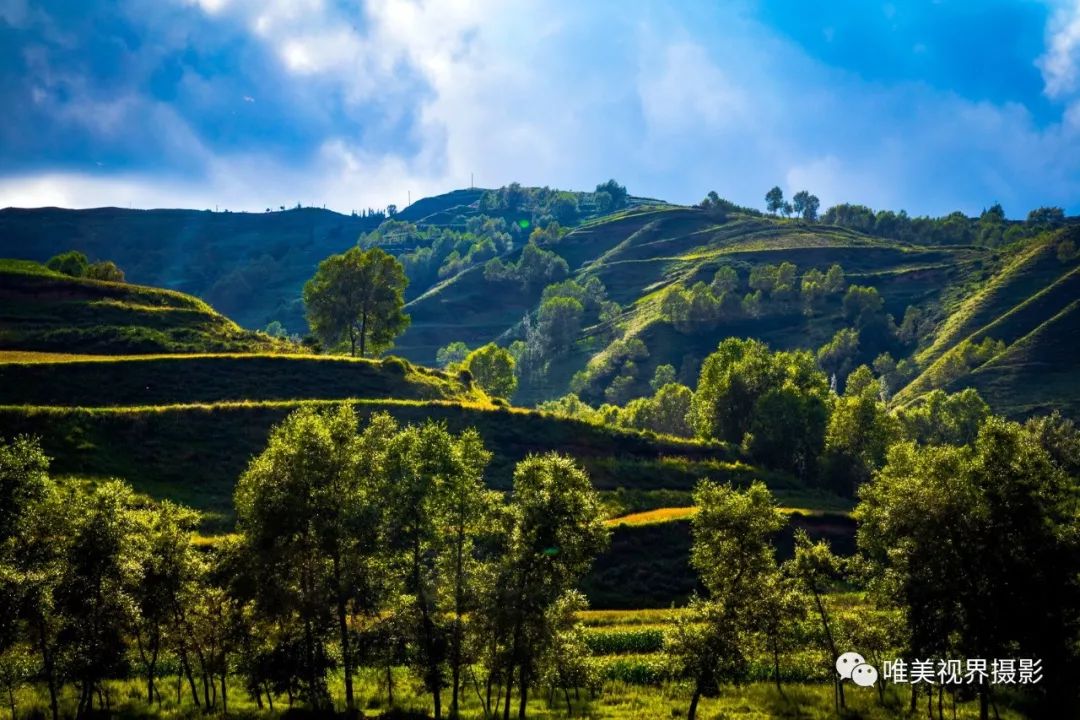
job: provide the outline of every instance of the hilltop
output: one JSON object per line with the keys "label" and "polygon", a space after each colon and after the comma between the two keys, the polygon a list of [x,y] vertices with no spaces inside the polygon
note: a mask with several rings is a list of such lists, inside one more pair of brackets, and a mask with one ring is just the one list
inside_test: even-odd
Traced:
{"label": "hilltop", "polygon": [[[842,379],[854,364],[871,364],[885,353],[898,367],[887,380],[895,405],[913,404],[929,390],[977,387],[995,411],[1018,417],[1055,409],[1076,413],[1074,343],[1059,337],[1075,325],[1077,255],[1074,218],[1006,221],[999,208],[980,217],[916,218],[849,205],[832,208],[814,222],[771,215],[718,200],[691,207],[627,196],[620,207],[606,207],[599,193],[566,192],[512,185],[497,190],[463,189],[417,201],[388,219],[382,211],[349,216],[313,208],[244,213],[173,210],[0,210],[0,254],[20,254],[41,260],[69,247],[118,262],[132,279],[193,292],[253,330],[278,320],[291,334],[305,332],[300,289],[319,261],[358,242],[379,245],[404,261],[410,282],[405,300],[413,322],[391,351],[419,365],[434,365],[438,349],[459,341],[472,348],[491,341],[507,347],[537,331],[545,290],[559,279],[599,289],[562,348],[551,348],[521,381],[514,403],[530,406],[574,392],[593,406],[647,395],[657,367],[672,365],[678,381],[693,387],[702,361],[726,337],[755,337],[778,349],[821,349],[859,322],[843,307],[843,293],[821,293],[807,305],[799,289],[816,274],[840,267],[845,285],[874,288],[883,304],[872,328],[860,328],[856,346],[829,371]],[[516,281],[512,275],[528,242],[566,264],[566,274],[545,282]],[[761,292],[751,309],[745,303],[756,287],[754,273],[794,265],[788,294]],[[734,272],[734,284],[722,290],[715,283],[718,272]],[[689,311],[672,318],[671,300],[683,297]],[[503,274],[488,272],[492,261],[502,264]]]}
{"label": "hilltop", "polygon": [[125,283],[69,277],[32,261],[0,260],[0,349],[11,349],[64,352],[74,349],[82,353],[107,354],[118,353],[269,352],[284,350],[286,345],[265,335],[245,330],[198,298],[179,292]]}

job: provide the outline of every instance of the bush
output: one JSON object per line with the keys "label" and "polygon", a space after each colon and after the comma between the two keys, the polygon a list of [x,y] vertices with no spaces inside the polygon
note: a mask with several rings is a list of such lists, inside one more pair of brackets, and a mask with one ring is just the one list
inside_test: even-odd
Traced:
{"label": "bush", "polygon": [[395,356],[389,356],[382,359],[380,365],[387,371],[398,375],[403,376],[411,369],[411,365],[405,359]]}

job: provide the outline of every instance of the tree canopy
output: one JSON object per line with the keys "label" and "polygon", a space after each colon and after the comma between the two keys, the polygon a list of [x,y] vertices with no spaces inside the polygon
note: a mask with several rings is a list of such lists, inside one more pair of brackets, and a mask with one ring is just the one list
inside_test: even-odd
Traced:
{"label": "tree canopy", "polygon": [[304,286],[303,295],[309,324],[314,334],[329,348],[347,346],[351,355],[377,354],[391,347],[394,339],[407,328],[410,318],[403,310],[407,281],[401,263],[377,246],[366,250],[354,247],[341,254],[331,256],[320,263],[315,274]]}

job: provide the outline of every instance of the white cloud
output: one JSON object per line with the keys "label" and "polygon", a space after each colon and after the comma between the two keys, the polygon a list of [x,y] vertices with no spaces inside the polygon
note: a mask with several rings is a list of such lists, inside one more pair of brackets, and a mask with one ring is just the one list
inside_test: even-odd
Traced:
{"label": "white cloud", "polygon": [[1047,31],[1047,47],[1045,53],[1037,59],[1036,64],[1042,72],[1046,94],[1054,99],[1076,92],[1080,78],[1080,0],[1072,0],[1071,4],[1057,10],[1051,18]]}
{"label": "white cloud", "polygon": [[[186,180],[164,168],[153,175],[50,174],[0,180],[0,205],[50,204],[221,207],[257,210],[302,202],[343,210],[394,203],[467,185],[472,172],[480,186],[497,186],[512,181],[585,189],[613,175],[635,192],[690,203],[712,188],[736,202],[760,206],[765,189],[777,183],[817,193],[824,206],[844,200],[931,214],[958,209],[974,212],[999,199],[1012,216],[1034,204],[1059,203],[1075,210],[1080,191],[1080,158],[1074,150],[1080,130],[1080,101],[1073,101],[1061,123],[1039,128],[1024,107],[975,102],[917,84],[875,85],[822,64],[734,10],[707,27],[675,12],[630,4],[617,13],[592,4],[566,5],[535,0],[511,5],[490,0],[468,3],[373,0],[349,15],[339,5],[311,0],[199,0],[211,21],[237,23],[279,58],[283,97],[314,104],[334,96],[345,100],[337,126],[326,128],[307,158],[288,160],[265,154],[214,151],[166,105],[134,104],[143,121],[167,128],[174,151],[197,159],[202,176]],[[1066,40],[1052,40],[1042,63],[1048,89],[1075,84],[1075,41],[1067,41],[1072,24],[1057,20]],[[106,106],[98,121],[121,129],[132,115]],[[259,111],[274,105],[271,88],[252,89]]]}

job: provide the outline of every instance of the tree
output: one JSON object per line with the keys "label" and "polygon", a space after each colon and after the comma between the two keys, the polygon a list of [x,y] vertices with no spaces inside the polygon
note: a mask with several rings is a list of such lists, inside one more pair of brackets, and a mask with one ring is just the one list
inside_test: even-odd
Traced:
{"label": "tree", "polygon": [[436,353],[436,363],[439,367],[446,368],[461,363],[470,352],[464,342],[460,341],[455,341],[438,349]]}
{"label": "tree", "polygon": [[782,191],[779,186],[775,186],[765,195],[767,210],[775,215],[779,211],[783,209],[785,204]]}
{"label": "tree", "polygon": [[505,551],[500,563],[498,586],[501,590],[498,605],[509,640],[505,671],[506,685],[505,720],[509,719],[515,669],[520,695],[518,718],[525,718],[527,691],[536,671],[543,638],[550,632],[545,620],[550,619],[549,609],[577,584],[590,567],[594,558],[607,545],[609,532],[603,521],[603,514],[598,495],[585,472],[571,459],[554,453],[528,457],[515,466],[513,490],[510,497]]}
{"label": "tree", "polygon": [[809,222],[816,220],[820,202],[818,198],[807,191],[803,190],[795,194],[792,199],[792,207],[795,213],[801,216],[805,220]]}
{"label": "tree", "polygon": [[884,464],[887,450],[900,436],[899,422],[888,411],[880,396],[880,386],[866,366],[861,366],[848,377],[844,395],[837,399],[831,411],[825,438],[825,474],[834,490],[851,497],[859,486],[869,481],[873,473]]}
{"label": "tree", "polygon": [[626,206],[628,202],[628,194],[625,186],[619,185],[613,178],[596,186],[596,193],[607,193],[610,197],[610,209],[615,210]]}
{"label": "tree", "polygon": [[475,568],[474,541],[483,532],[493,499],[483,486],[483,472],[490,458],[475,430],[454,437],[443,425],[429,421],[420,427],[408,426],[389,439],[385,456],[383,491],[386,505],[389,549],[392,554],[391,572],[401,592],[396,609],[403,616],[410,649],[409,658],[433,698],[436,719],[441,717],[441,693],[446,684],[444,665],[450,664],[452,693],[451,715],[456,714],[464,649],[464,625]]}
{"label": "tree", "polygon": [[854,367],[859,348],[859,331],[851,328],[844,328],[837,331],[831,340],[820,348],[817,352],[817,363],[828,375],[842,385],[848,374]]}
{"label": "tree", "polygon": [[763,408],[758,407],[759,401],[770,391],[788,386],[797,393],[807,393],[815,397],[806,410],[819,402],[824,403],[828,387],[825,377],[815,366],[812,356],[806,352],[770,352],[767,346],[757,340],[729,338],[721,342],[717,350],[704,360],[692,405],[691,418],[698,437],[718,439],[740,444],[755,422]]}
{"label": "tree", "polygon": [[687,387],[672,381],[660,387],[651,398],[638,398],[630,401],[618,416],[618,423],[625,426],[659,433],[684,437],[689,437],[694,434],[688,419],[693,392]]}
{"label": "tree", "polygon": [[373,610],[373,593],[385,571],[379,564],[377,530],[387,490],[379,481],[384,447],[396,427],[388,415],[375,415],[362,434],[358,434],[358,421],[349,405],[324,412],[311,408],[297,410],[271,431],[266,449],[252,460],[236,486],[237,525],[256,560],[256,606],[283,629],[296,628],[292,641],[298,649],[292,672],[299,682],[302,697],[312,708],[328,708],[330,701],[325,676],[333,663],[328,644],[336,633],[341,653],[348,710],[355,710],[352,681],[355,665],[347,618]]}
{"label": "tree", "polygon": [[1028,226],[1041,227],[1055,227],[1063,223],[1065,219],[1065,214],[1063,209],[1059,207],[1040,207],[1029,212],[1027,216],[1026,222]]}
{"label": "tree", "polygon": [[569,350],[576,338],[581,326],[581,321],[584,311],[583,305],[576,299],[564,297],[554,297],[542,303],[538,312],[538,324],[543,335],[546,339],[548,346],[555,355],[560,354]]}
{"label": "tree", "polygon": [[83,494],[74,494],[68,498],[75,520],[67,546],[62,579],[53,597],[62,620],[59,635],[67,657],[66,671],[79,687],[77,718],[93,710],[95,696],[99,696],[105,679],[122,673],[126,660],[126,634],[135,618],[132,592],[139,582],[138,564],[130,561],[136,554],[135,494],[130,487],[119,481],[109,481]]}
{"label": "tree", "polygon": [[813,312],[813,308],[821,297],[826,293],[825,276],[820,270],[813,268],[805,273],[801,281],[800,288],[800,292],[804,307],[804,313],[810,316]]}
{"label": "tree", "polygon": [[677,382],[676,369],[670,364],[663,364],[656,367],[653,378],[650,382],[650,386],[655,391],[666,385]]}
{"label": "tree", "polygon": [[691,562],[709,593],[708,599],[692,603],[689,621],[677,625],[671,642],[666,644],[667,653],[675,660],[676,672],[691,679],[694,689],[687,718],[694,720],[700,695],[715,693],[722,682],[739,680],[746,676],[754,643],[765,624],[761,599],[775,580],[778,571],[772,537],[785,523],[766,487],[757,480],[744,492],[706,480],[699,483],[694,492],[694,501],[699,510],[692,520],[693,539]]}
{"label": "tree", "polygon": [[950,395],[939,389],[928,393],[916,403],[898,410],[897,417],[906,438],[924,445],[965,445],[974,441],[981,425],[990,415],[990,408],[973,387]]}
{"label": "tree", "polygon": [[829,267],[824,280],[825,291],[830,294],[837,294],[841,293],[845,290],[846,284],[843,268],[838,264],[834,264]]}
{"label": "tree", "polygon": [[734,268],[729,265],[725,265],[718,269],[713,278],[711,285],[712,291],[718,295],[722,295],[726,293],[735,291],[739,286],[740,283],[738,273]]}
{"label": "tree", "polygon": [[72,250],[57,255],[49,259],[46,263],[46,267],[57,272],[73,277],[83,277],[86,275],[89,265],[86,255],[78,251]]}
{"label": "tree", "polygon": [[517,388],[518,381],[515,371],[515,360],[509,351],[491,342],[469,353],[462,363],[464,368],[469,370],[477,384],[491,397],[510,399]]}
{"label": "tree", "polygon": [[304,286],[303,297],[311,330],[330,348],[347,342],[352,356],[380,352],[390,347],[395,337],[409,325],[410,317],[402,311],[407,282],[402,265],[379,247],[364,250],[354,247],[339,255],[333,255],[321,262],[314,276]]}
{"label": "tree", "polygon": [[853,285],[848,288],[843,300],[843,309],[845,318],[855,323],[856,327],[862,327],[871,323],[883,312],[884,302],[875,287]]}
{"label": "tree", "polygon": [[786,575],[793,578],[807,591],[814,601],[814,607],[822,626],[825,654],[825,663],[833,680],[835,697],[839,708],[845,707],[844,688],[838,676],[834,671],[834,664],[840,653],[824,596],[829,586],[840,573],[840,562],[825,541],[812,542],[804,529],[798,529],[795,534],[794,553],[792,558],[784,564],[783,569]]}
{"label": "tree", "polygon": [[121,283],[125,282],[125,274],[113,261],[100,261],[91,264],[86,268],[85,277],[92,279],[113,282],[117,282]]}
{"label": "tree", "polygon": [[[1077,665],[1076,611],[1079,591],[1080,541],[1074,531],[1076,479],[1043,444],[1043,435],[1001,418],[988,418],[973,445],[918,446],[911,442],[894,445],[882,470],[860,490],[858,545],[869,561],[874,593],[880,603],[902,609],[907,627],[908,651],[915,657],[1040,657],[1047,667],[1039,716],[1056,717],[1076,715],[1077,693],[1072,677]],[[987,719],[990,687],[986,681],[979,685],[980,717]]]}

